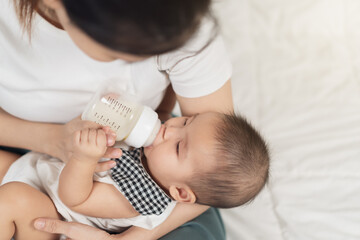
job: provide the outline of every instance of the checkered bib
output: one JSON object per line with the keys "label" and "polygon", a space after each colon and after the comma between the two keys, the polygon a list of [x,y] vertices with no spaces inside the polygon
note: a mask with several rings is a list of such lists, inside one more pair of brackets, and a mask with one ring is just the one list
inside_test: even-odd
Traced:
{"label": "checkered bib", "polygon": [[118,159],[116,159],[116,166],[111,169],[111,177],[118,185],[122,193],[128,200],[137,212],[138,212],[142,215],[153,215],[151,214],[160,215],[164,211],[171,201],[171,200],[159,186],[154,181],[145,170],[141,162],[141,156],[142,150],[140,148],[130,151],[123,150],[122,156]]}

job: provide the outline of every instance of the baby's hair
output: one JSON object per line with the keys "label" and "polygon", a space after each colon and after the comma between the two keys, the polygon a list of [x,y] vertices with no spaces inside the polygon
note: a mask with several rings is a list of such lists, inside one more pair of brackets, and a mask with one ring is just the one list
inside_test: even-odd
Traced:
{"label": "baby's hair", "polygon": [[211,170],[202,173],[194,174],[194,176],[188,184],[195,194],[197,198],[197,203],[222,208],[229,208],[242,205],[254,199],[264,186],[268,180],[270,159],[266,143],[260,135],[243,117],[233,114],[223,114],[216,128],[215,138],[217,139],[217,145],[214,151],[214,165]]}

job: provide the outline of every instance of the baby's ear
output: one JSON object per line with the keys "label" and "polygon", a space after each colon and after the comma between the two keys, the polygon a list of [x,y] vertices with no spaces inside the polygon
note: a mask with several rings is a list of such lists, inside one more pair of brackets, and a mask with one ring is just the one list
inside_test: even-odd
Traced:
{"label": "baby's ear", "polygon": [[196,201],[196,197],[193,191],[187,186],[177,186],[171,185],[169,188],[169,190],[171,197],[175,200],[179,202],[190,203],[195,203]]}

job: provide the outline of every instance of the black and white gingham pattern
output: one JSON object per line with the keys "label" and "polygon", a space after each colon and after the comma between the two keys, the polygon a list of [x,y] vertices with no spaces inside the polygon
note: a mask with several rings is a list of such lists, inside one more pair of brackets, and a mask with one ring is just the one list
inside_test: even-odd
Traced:
{"label": "black and white gingham pattern", "polygon": [[143,215],[150,215],[154,214],[159,215],[163,212],[171,201],[171,200],[158,185],[154,182],[141,164],[141,149],[134,149],[136,150],[127,151],[123,150],[122,158],[116,159],[116,166],[110,170],[112,178],[118,185],[122,193],[128,200],[137,212]]}

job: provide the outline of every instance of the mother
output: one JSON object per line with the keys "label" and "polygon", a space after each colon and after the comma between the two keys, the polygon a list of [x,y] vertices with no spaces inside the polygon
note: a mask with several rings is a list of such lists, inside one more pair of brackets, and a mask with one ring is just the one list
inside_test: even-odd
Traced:
{"label": "mother", "polygon": [[[221,39],[217,34],[216,22],[210,13],[210,0],[75,0],[0,0],[0,145],[43,152],[57,157],[66,161],[71,150],[65,143],[70,133],[89,124],[76,118],[82,111],[94,92],[104,84],[115,84],[137,96],[142,103],[158,110],[165,118],[173,106],[175,98],[179,102],[182,114],[187,115],[208,111],[229,111],[233,109],[230,84],[231,68]],[[38,228],[44,225],[43,230],[63,233],[74,239],[120,239],[127,237],[134,239],[156,239],[204,212],[207,208],[203,206],[188,206],[179,204],[168,219],[158,227],[151,231],[133,227],[121,234],[111,236],[101,230],[78,224],[45,219],[35,222]],[[167,236],[172,239],[220,239],[222,228],[218,225],[221,221],[215,210],[211,209],[197,219],[195,224],[189,223]],[[122,152],[110,147],[107,156],[116,157]],[[0,150],[0,158],[11,156],[16,159],[17,155]],[[0,160],[0,170],[6,169],[12,163]],[[111,167],[111,161],[99,165],[99,170],[105,170]],[[113,144],[114,139],[109,134],[109,145]],[[191,211],[192,215],[183,215],[184,210]],[[0,178],[4,173],[0,171]]]}

